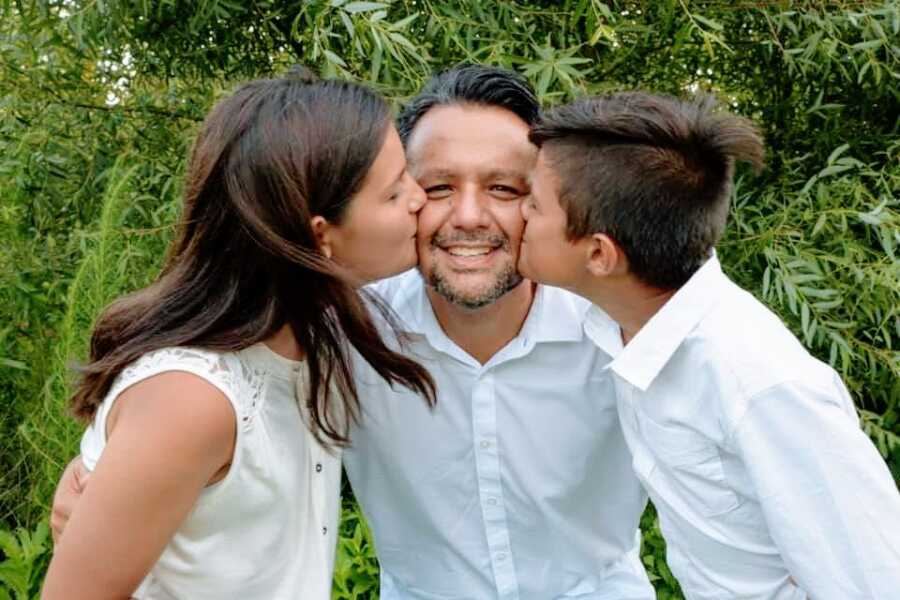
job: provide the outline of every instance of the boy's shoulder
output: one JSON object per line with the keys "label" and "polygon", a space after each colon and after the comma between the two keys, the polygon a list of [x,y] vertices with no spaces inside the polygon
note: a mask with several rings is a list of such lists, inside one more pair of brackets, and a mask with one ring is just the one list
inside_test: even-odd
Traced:
{"label": "boy's shoulder", "polygon": [[813,387],[832,384],[836,373],[831,367],[811,355],[779,317],[751,294],[732,283],[728,291],[685,341],[683,349],[703,371],[713,378],[715,385],[725,390],[721,397],[729,399],[729,409],[739,413],[743,410],[742,403],[781,385],[796,384]]}

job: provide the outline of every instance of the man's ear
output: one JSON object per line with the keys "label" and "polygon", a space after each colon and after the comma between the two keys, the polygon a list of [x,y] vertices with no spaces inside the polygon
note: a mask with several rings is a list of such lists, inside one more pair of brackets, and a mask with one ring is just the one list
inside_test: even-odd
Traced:
{"label": "man's ear", "polygon": [[587,246],[588,255],[587,260],[587,269],[594,277],[606,277],[624,274],[627,270],[627,260],[621,246],[612,238],[605,234],[597,233],[590,236]]}
{"label": "man's ear", "polygon": [[311,226],[316,237],[319,248],[324,256],[331,259],[332,253],[331,237],[332,229],[331,224],[322,216],[316,215],[311,220]]}

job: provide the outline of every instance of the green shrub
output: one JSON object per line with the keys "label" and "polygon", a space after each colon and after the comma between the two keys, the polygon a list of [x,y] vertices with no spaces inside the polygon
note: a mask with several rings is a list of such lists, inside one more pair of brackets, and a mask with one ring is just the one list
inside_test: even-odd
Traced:
{"label": "green shrub", "polygon": [[37,600],[40,596],[41,583],[50,558],[49,529],[47,521],[40,521],[34,530],[30,532],[20,527],[13,533],[0,529],[0,580],[0,600]]}
{"label": "green shrub", "polygon": [[[527,74],[546,103],[613,89],[646,88],[678,94],[709,90],[761,124],[769,146],[768,167],[759,177],[740,171],[731,222],[719,251],[725,271],[775,310],[814,354],[839,369],[860,409],[863,425],[900,481],[900,207],[896,192],[900,187],[900,4],[894,0],[855,2],[720,3],[696,0],[622,1],[577,0],[453,1],[260,0],[253,2],[50,2],[0,2],[0,522],[10,531],[21,525],[36,538],[60,471],[76,450],[80,429],[64,412],[70,361],[84,360],[89,324],[113,296],[146,283],[158,268],[176,216],[187,139],[215,99],[239,80],[281,71],[299,61],[324,73],[368,81],[398,102],[412,95],[432,70],[467,60],[504,65]],[[365,523],[349,496],[345,502],[336,572],[335,598],[375,598],[378,567]],[[643,559],[662,599],[681,597],[665,563],[663,542],[651,510],[643,517]],[[14,568],[19,583],[44,569],[45,553]],[[0,577],[0,595],[21,592]]]}

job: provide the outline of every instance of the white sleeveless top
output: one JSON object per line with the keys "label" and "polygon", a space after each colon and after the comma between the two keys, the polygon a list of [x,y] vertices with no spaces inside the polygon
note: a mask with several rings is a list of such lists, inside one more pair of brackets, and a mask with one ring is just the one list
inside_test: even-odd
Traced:
{"label": "white sleeveless top", "polygon": [[261,343],[238,352],[222,353],[192,348],[168,348],[146,354],[120,373],[81,442],[82,459],[89,470],[94,469],[106,443],[106,419],[117,396],[131,385],[166,371],[190,372],[217,387],[230,400],[237,417],[237,434],[233,460],[225,479],[205,488],[196,504],[134,595],[139,600],[255,599],[326,600],[330,597],[340,502],[340,457],[338,451],[329,452],[318,444],[305,425],[295,395],[296,378],[308,376],[301,363],[283,358]]}

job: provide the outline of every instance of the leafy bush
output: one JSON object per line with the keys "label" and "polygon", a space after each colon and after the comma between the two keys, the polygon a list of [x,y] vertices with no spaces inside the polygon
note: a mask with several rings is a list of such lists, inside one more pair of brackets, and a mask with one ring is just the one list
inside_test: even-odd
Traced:
{"label": "leafy bush", "polygon": [[41,521],[32,533],[19,527],[14,534],[0,529],[0,600],[37,600],[40,596],[40,585],[50,557],[49,528],[46,521]]}
{"label": "leafy bush", "polygon": [[[40,525],[63,465],[76,451],[80,429],[64,412],[70,361],[83,359],[89,323],[109,298],[147,282],[158,268],[176,216],[187,140],[213,101],[240,80],[279,72],[299,61],[324,73],[368,81],[398,103],[411,96],[433,70],[467,60],[517,68],[532,80],[543,102],[552,103],[604,90],[642,88],[681,94],[707,89],[762,125],[769,145],[768,168],[758,177],[740,171],[732,218],[719,252],[726,272],[774,309],[812,352],[839,369],[860,408],[863,425],[900,480],[900,262],[896,259],[900,240],[900,7],[896,0],[764,3],[661,0],[657,2],[584,0],[487,2],[476,0],[395,0],[391,1],[305,0],[107,2],[26,0],[0,3],[0,457],[0,530],[26,529],[0,535],[32,550],[7,551],[0,577],[0,596],[30,597],[47,560]],[[377,562],[363,518],[350,498],[345,501],[334,598],[376,598]],[[643,559],[662,599],[681,597],[664,559],[664,545],[651,510],[643,517]]]}

